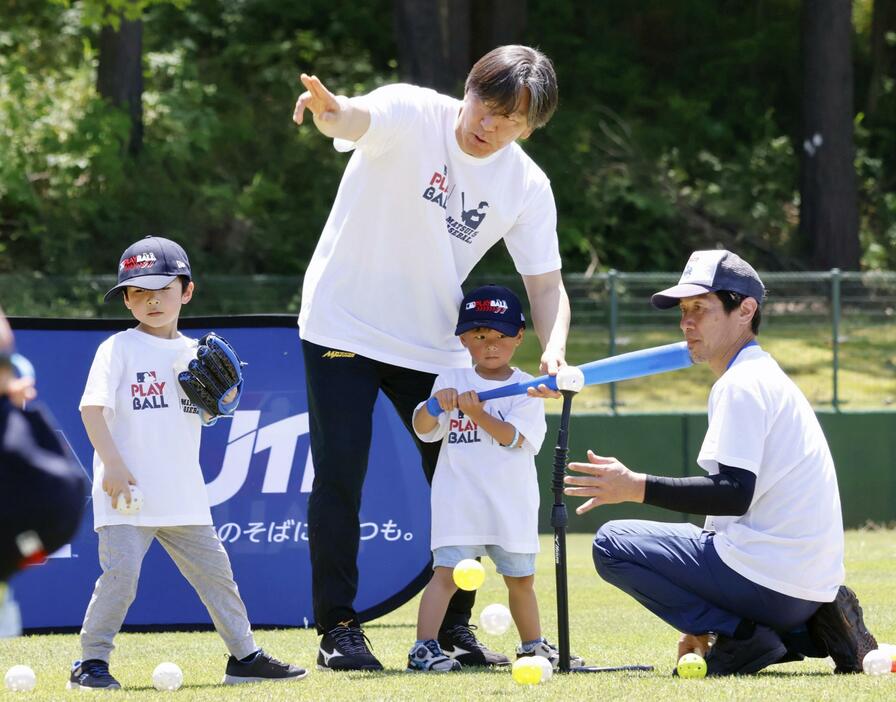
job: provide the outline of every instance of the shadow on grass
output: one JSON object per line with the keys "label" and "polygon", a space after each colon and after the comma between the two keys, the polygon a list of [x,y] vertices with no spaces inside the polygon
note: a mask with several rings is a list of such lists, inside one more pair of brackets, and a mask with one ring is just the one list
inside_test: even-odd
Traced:
{"label": "shadow on grass", "polygon": [[[835,678],[848,678],[848,676],[835,676],[835,674],[829,671],[767,671],[762,671],[762,677],[770,677],[786,679],[790,679],[802,677],[822,677],[834,679]],[[749,676],[740,676],[745,678]]]}

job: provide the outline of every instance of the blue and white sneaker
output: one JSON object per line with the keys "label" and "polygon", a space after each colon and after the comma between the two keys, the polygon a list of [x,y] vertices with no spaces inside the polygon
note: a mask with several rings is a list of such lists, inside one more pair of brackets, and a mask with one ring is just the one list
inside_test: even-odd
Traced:
{"label": "blue and white sneaker", "polygon": [[[528,647],[521,645],[517,647],[516,654],[517,659],[523,658],[529,656],[540,656],[548,659],[555,671],[559,668],[560,656],[558,648],[542,637],[541,641]],[[570,668],[580,667],[584,665],[584,659],[570,652]]]}
{"label": "blue and white sneaker", "polygon": [[445,672],[461,670],[461,663],[445,655],[435,638],[416,643],[409,653],[407,670],[413,672]]}
{"label": "blue and white sneaker", "polygon": [[96,690],[120,690],[122,685],[110,674],[107,662],[97,659],[89,659],[87,660],[74,662],[67,687],[69,689]]}

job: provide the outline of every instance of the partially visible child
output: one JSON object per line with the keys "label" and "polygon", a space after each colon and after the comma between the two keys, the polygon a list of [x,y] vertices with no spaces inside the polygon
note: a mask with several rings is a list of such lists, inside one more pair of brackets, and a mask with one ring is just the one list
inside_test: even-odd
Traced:
{"label": "partially visible child", "polygon": [[0,637],[21,634],[21,623],[18,608],[4,582],[15,573],[28,565],[43,562],[49,554],[64,546],[79,528],[84,507],[86,477],[71,453],[60,439],[56,423],[46,410],[31,401],[37,396],[31,363],[15,352],[14,336],[4,314],[0,308]]}
{"label": "partially visible child", "polygon": [[416,409],[412,423],[421,441],[443,442],[432,484],[432,525],[433,575],[422,596],[418,614],[417,640],[408,655],[408,671],[459,671],[462,665],[452,657],[453,651],[443,651],[436,636],[451,597],[456,590],[452,571],[460,560],[489,555],[507,585],[510,609],[521,639],[516,657],[538,655],[548,658],[556,668],[559,661],[559,652],[542,637],[534,585],[535,559],[539,550],[538,529],[539,493],[534,459],[544,439],[546,428],[542,399],[522,395],[480,402],[478,393],[510,383],[531,381],[531,376],[508,364],[522,341],[525,324],[519,299],[507,288],[492,285],[475,289],[463,298],[455,333],[471,355],[473,368],[449,370],[437,377],[432,391],[444,413],[434,418],[423,403]]}
{"label": "partially visible child", "polygon": [[[198,408],[178,393],[175,367],[198,343],[177,331],[181,308],[195,293],[187,254],[176,242],[160,237],[145,237],[127,249],[119,261],[118,284],[106,294],[106,301],[120,295],[138,324],[105,340],[97,350],[80,404],[83,421],[94,450],[93,510],[102,570],[86,612],[80,635],[82,658],[73,665],[68,687],[84,689],[120,689],[120,683],[109,673],[109,661],[115,637],[135,596],[143,557],[154,539],[159,541],[202,600],[230,653],[223,680],[225,684],[271,680],[297,680],[305,677],[307,671],[272,658],[257,646],[226,552],[213,525],[199,459],[201,422]],[[141,510],[133,515],[122,514],[113,507],[121,496],[130,504],[130,485],[139,485],[145,499]]]}

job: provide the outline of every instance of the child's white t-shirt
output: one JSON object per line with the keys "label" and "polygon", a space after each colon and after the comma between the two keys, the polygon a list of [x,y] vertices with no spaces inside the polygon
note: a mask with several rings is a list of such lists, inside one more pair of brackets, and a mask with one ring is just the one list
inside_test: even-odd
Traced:
{"label": "child's white t-shirt", "polygon": [[453,333],[463,295],[461,285],[475,265],[493,245],[503,238],[520,275],[536,275],[561,269],[556,227],[556,207],[548,178],[516,142],[485,158],[472,157],[460,150],[454,130],[462,102],[427,89],[401,84],[380,88],[356,100],[370,110],[370,129],[355,143],[336,140],[337,150],[353,150],[327,221],[305,275],[299,323],[301,338],[316,344],[349,351],[394,365],[432,373],[470,366],[469,355]]}
{"label": "child's white t-shirt", "polygon": [[[539,551],[538,530],[539,491],[534,459],[541,447],[546,431],[543,400],[522,395],[486,401],[485,408],[489,414],[513,425],[526,439],[520,448],[505,448],[459,410],[440,414],[438,426],[426,434],[418,434],[421,440],[429,442],[442,441],[431,490],[432,521],[431,548],[464,545],[497,545],[512,553],[535,553]],[[532,380],[531,376],[515,368],[511,377],[504,381],[487,380],[478,375],[472,368],[448,370],[437,377],[432,392],[453,387],[459,391],[474,390],[478,393],[508,384]],[[426,411],[424,402],[414,412]]]}
{"label": "child's white t-shirt", "polygon": [[756,345],[744,348],[729,369],[715,382],[709,397],[709,427],[696,462],[710,474],[717,474],[719,463],[753,472],[757,476],[751,506],[743,516],[708,516],[705,529],[717,532],[713,542],[722,561],[741,575],[758,584],[792,597],[819,602],[832,601],[844,579],[844,539],[837,477],[828,445],[816,416],[803,394],[769,354]]}
{"label": "child's white t-shirt", "polygon": [[102,489],[104,466],[98,454],[94,451],[92,492],[95,529],[109,525],[161,526],[212,525],[207,493],[199,462],[201,423],[197,409],[180,390],[176,377],[175,365],[182,370],[186,360],[195,356],[196,341],[180,334],[174,339],[160,339],[132,328],[107,338],[97,350],[79,406],[101,406],[113,440],[126,466],[136,479],[144,497],[142,510],[134,515],[124,515],[115,510],[109,497]]}

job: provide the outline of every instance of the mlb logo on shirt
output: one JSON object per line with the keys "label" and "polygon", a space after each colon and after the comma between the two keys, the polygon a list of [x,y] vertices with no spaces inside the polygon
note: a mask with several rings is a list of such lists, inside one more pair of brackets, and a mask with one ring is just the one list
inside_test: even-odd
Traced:
{"label": "mlb logo on shirt", "polygon": [[136,383],[130,385],[130,389],[132,400],[132,406],[134,410],[156,409],[168,407],[165,396],[166,381],[157,382],[157,372],[153,371],[135,372]]}

